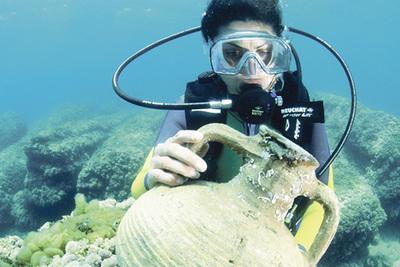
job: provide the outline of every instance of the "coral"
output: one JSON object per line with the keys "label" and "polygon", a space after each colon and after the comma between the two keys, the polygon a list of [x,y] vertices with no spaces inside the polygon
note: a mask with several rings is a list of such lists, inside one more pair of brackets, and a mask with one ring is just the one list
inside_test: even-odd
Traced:
{"label": "coral", "polygon": [[27,134],[27,126],[25,121],[14,112],[8,112],[0,115],[0,151],[9,146],[15,143]]}
{"label": "coral", "polygon": [[330,247],[322,260],[323,266],[331,266],[346,262],[360,258],[364,258],[368,252],[367,247],[374,239],[380,227],[386,220],[386,215],[380,205],[379,199],[374,195],[371,189],[366,183],[359,179],[360,183],[354,184],[354,188],[346,190],[338,190],[338,196],[341,207],[341,219],[338,230]]}
{"label": "coral", "polygon": [[20,228],[24,229],[27,226],[34,227],[37,223],[34,214],[33,215],[26,204],[26,200],[25,196],[26,192],[24,190],[20,190],[13,196],[12,201],[11,213],[12,217],[15,221],[15,225],[20,227],[21,226],[25,226]]}
{"label": "coral", "polygon": [[128,198],[130,193],[129,187],[141,166],[161,122],[164,112],[130,110],[126,111],[113,107],[92,108],[88,106],[69,104],[65,104],[55,109],[48,118],[34,124],[35,128],[29,130],[29,134],[19,141],[0,152],[0,193],[3,197],[0,201],[0,234],[5,234],[13,228],[13,232],[18,231],[29,231],[38,227],[46,221],[53,221],[59,219],[61,215],[69,213],[73,208],[75,194],[79,191],[87,194],[88,199],[101,199],[112,198],[120,200]]}
{"label": "coral", "polygon": [[357,151],[367,160],[366,171],[365,175],[380,200],[383,207],[390,218],[397,218],[400,214],[400,206],[395,204],[400,202],[400,165],[397,163],[400,162],[400,120],[395,117],[380,111],[374,111],[362,106],[357,111],[357,119],[350,143],[352,149]]}
{"label": "coral", "polygon": [[115,267],[119,266],[118,263],[117,257],[116,255],[112,255],[110,258],[104,259],[102,263],[102,267]]}
{"label": "coral", "polygon": [[84,260],[89,264],[96,262],[100,262],[104,259],[109,258],[115,253],[115,243],[107,241],[114,237],[119,223],[126,211],[117,207],[117,206],[102,208],[98,200],[93,200],[87,203],[83,195],[78,194],[75,199],[76,206],[71,216],[67,216],[48,227],[36,232],[32,232],[28,234],[21,249],[19,250],[17,262],[21,264],[30,264],[33,266],[38,266],[50,264],[54,258],[55,262],[53,266],[62,266],[57,264],[65,265],[76,260],[80,261]]}
{"label": "coral", "polygon": [[398,204],[400,201],[400,164],[399,166],[400,158],[400,120],[386,116],[381,116],[385,118],[381,123],[387,127],[381,130],[377,139],[371,142],[371,153],[374,157],[371,161],[371,166],[367,167],[367,172],[366,176],[371,180],[371,184],[375,192],[381,200],[382,205],[390,218],[393,219],[400,219],[400,207]]}
{"label": "coral", "polygon": [[11,214],[13,206],[12,204],[14,195],[19,191],[23,189],[24,181],[27,172],[26,163],[26,157],[23,151],[23,147],[27,142],[23,140],[16,144],[10,146],[0,152],[0,193],[1,197],[0,202],[0,235],[5,233],[2,231],[15,224],[15,219]]}
{"label": "coral", "polygon": [[23,241],[20,237],[16,236],[10,236],[0,239],[0,266],[11,266],[12,262],[16,262],[18,253],[20,249],[23,245]]}
{"label": "coral", "polygon": [[73,123],[74,122],[78,122],[84,120],[89,120],[95,116],[94,113],[88,106],[70,103],[66,103],[56,107],[50,112],[48,117],[44,121],[42,124],[44,125],[43,128],[48,129],[63,125],[67,122]]}
{"label": "coral", "polygon": [[0,152],[0,163],[1,161],[0,170],[0,190],[2,190],[7,194],[13,194],[23,188],[23,183],[27,170],[26,166],[27,158],[23,152],[23,148],[27,143],[26,139],[22,141],[7,148]]}
{"label": "coral", "polygon": [[[342,205],[341,212],[341,221],[336,235],[320,266],[331,266],[333,262],[335,266],[352,262],[357,265],[366,265],[365,260],[369,252],[368,245],[375,239],[378,232],[385,222],[387,218],[386,214],[390,216],[394,209],[400,209],[395,203],[398,189],[398,185],[390,185],[398,179],[398,166],[390,158],[398,158],[400,154],[398,137],[400,130],[398,120],[392,116],[380,112],[372,111],[359,104],[355,125],[344,148],[335,161],[333,165],[336,193]],[[347,122],[346,109],[348,109],[349,101],[333,95],[320,94],[319,97],[324,99],[327,117],[327,132],[331,145],[336,144],[342,133]],[[383,187],[387,191],[386,196],[392,196],[392,205],[385,205],[385,199],[382,195]],[[387,129],[384,125],[391,125]],[[398,129],[396,134],[393,129]]]}
{"label": "coral", "polygon": [[24,189],[25,205],[32,211],[31,213],[41,214],[42,223],[47,220],[53,220],[69,211],[73,206],[73,198],[76,193],[76,185],[77,177],[83,165],[90,157],[96,149],[108,136],[108,131],[114,126],[113,122],[108,121],[104,123],[103,118],[97,118],[92,120],[69,123],[42,131],[31,138],[29,145],[25,147],[25,153],[27,157],[27,163],[28,173],[25,180]]}
{"label": "coral", "polygon": [[[160,113],[152,112],[144,112],[129,119],[117,128],[103,144],[84,165],[82,171],[78,174],[77,191],[84,194],[89,199],[100,199],[113,198],[120,201],[129,197],[130,193],[130,187],[134,179],[141,168],[147,156],[148,149],[153,144],[155,137],[155,132],[153,128],[161,123],[161,118]],[[151,121],[147,118],[152,117]]]}
{"label": "coral", "polygon": [[376,267],[380,266],[384,267],[399,266],[394,264],[396,261],[400,261],[400,243],[388,240],[379,240],[376,245],[371,245],[368,247],[369,253],[366,262],[365,266],[370,267]]}
{"label": "coral", "polygon": [[[374,192],[380,200],[383,207],[389,218],[396,219],[400,214],[400,206],[395,204],[400,202],[400,167],[398,163],[400,160],[400,120],[393,116],[380,111],[371,110],[364,106],[359,104],[357,110],[357,116],[352,131],[344,149],[345,153],[351,155],[351,159],[353,164],[358,166],[360,175],[366,177]],[[347,122],[347,117],[343,115],[343,112],[350,103],[346,100],[337,96],[323,94],[319,94],[320,97],[324,98],[327,117],[327,131],[330,135],[330,140],[338,140],[338,129],[343,129]]]}

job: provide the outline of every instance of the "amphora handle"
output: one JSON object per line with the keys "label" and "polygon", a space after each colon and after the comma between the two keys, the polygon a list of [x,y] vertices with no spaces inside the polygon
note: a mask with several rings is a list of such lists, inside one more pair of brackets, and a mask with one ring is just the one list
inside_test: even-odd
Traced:
{"label": "amphora handle", "polygon": [[315,201],[321,204],[324,210],[324,217],[320,228],[315,239],[310,248],[304,255],[311,266],[315,266],[321,258],[328,248],[336,232],[339,222],[340,216],[338,200],[336,196],[332,190],[326,185],[315,178],[314,183],[309,183],[304,190],[304,195],[310,199]]}
{"label": "amphora handle", "polygon": [[236,152],[240,157],[244,158],[250,154],[257,157],[260,157],[263,150],[258,144],[261,139],[260,135],[251,136],[247,136],[224,124],[216,123],[212,123],[201,127],[198,131],[202,132],[204,136],[202,140],[197,143],[191,145],[190,149],[194,152],[197,153],[202,150],[200,149],[209,142],[217,142],[221,143],[230,149]]}

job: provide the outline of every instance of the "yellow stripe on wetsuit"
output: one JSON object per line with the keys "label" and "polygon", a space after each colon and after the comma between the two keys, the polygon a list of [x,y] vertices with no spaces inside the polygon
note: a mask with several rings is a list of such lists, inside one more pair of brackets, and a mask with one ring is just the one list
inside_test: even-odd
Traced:
{"label": "yellow stripe on wetsuit", "polygon": [[[324,217],[324,211],[322,207],[319,203],[314,201],[308,208],[302,218],[300,226],[295,236],[296,242],[304,247],[308,251],[312,244],[318,232]],[[329,178],[328,185],[333,191],[334,189],[332,167],[331,165],[329,168]]]}
{"label": "yellow stripe on wetsuit", "polygon": [[144,180],[148,172],[151,160],[153,156],[154,148],[155,147],[153,147],[148,155],[144,164],[144,165],[132,184],[131,189],[132,196],[136,199],[138,199],[141,195],[148,191],[147,190],[145,186]]}

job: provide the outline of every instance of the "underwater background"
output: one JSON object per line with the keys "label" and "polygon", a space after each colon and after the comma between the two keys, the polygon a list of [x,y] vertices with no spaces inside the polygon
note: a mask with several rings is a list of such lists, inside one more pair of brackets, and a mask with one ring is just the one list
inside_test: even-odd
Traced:
{"label": "underwater background", "polygon": [[[0,112],[15,111],[30,122],[35,120],[59,104],[69,101],[93,101],[99,105],[105,101],[118,101],[110,85],[113,73],[123,60],[141,48],[161,38],[185,29],[198,26],[207,0],[164,1],[160,0],[138,1],[118,0],[114,1],[40,0],[1,0],[0,5],[0,34],[1,38],[0,61]],[[375,110],[381,110],[398,117],[400,113],[398,102],[400,78],[396,73],[400,66],[398,46],[400,40],[395,20],[400,4],[394,0],[381,1],[373,0],[304,1],[282,0],[285,24],[319,36],[333,46],[345,60],[353,73],[358,90],[359,101]],[[210,69],[208,59],[203,50],[200,34],[197,33],[166,45],[145,56],[129,71],[123,73],[122,77],[129,77],[127,86],[123,88],[136,96],[151,100],[172,101],[182,93],[186,82],[195,78],[202,71]],[[323,91],[337,94],[345,97],[349,96],[346,78],[339,64],[325,48],[304,37],[292,34],[291,39],[300,56],[304,71],[304,81],[310,91]],[[120,105],[130,105],[120,101]]]}
{"label": "underwater background", "polygon": [[[88,203],[74,199],[76,192],[83,193],[87,200],[112,198],[122,202],[130,196],[129,186],[143,162],[156,134],[164,113],[136,107],[121,100],[113,91],[111,81],[114,71],[130,55],[149,44],[176,32],[198,26],[208,1],[202,0],[97,1],[57,0],[0,0],[0,193],[3,197],[0,204],[0,236],[18,235],[25,238],[26,232],[36,230],[46,221],[55,221]],[[335,162],[336,192],[343,206],[341,227],[321,266],[333,266],[332,262],[346,266],[392,266],[400,263],[400,233],[396,227],[400,221],[400,180],[398,163],[400,159],[400,130],[398,101],[400,76],[395,72],[400,69],[398,46],[400,38],[394,22],[400,6],[398,1],[357,0],[319,1],[282,0],[285,25],[319,36],[335,48],[349,66],[354,78],[360,105],[351,137],[340,157]],[[170,103],[183,94],[187,82],[193,80],[202,72],[211,69],[199,32],[158,47],[135,61],[121,74],[120,85],[125,92],[141,99]],[[325,100],[328,133],[331,147],[335,146],[347,122],[350,93],[347,78],[337,60],[322,46],[302,36],[290,34],[290,39],[300,57],[303,70],[303,81],[313,98]],[[88,210],[86,218],[75,218],[84,226],[88,217],[98,219],[97,207]],[[113,236],[112,226],[110,231],[104,231],[100,237]],[[53,229],[52,236],[65,229]],[[0,252],[0,267],[4,258]],[[61,250],[66,253],[64,244]]]}

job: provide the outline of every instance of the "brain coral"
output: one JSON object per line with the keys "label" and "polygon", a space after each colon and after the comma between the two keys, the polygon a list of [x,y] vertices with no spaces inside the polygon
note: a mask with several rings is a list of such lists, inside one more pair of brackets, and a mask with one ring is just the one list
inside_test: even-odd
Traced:
{"label": "brain coral", "polygon": [[31,232],[26,238],[23,245],[18,254],[18,264],[29,264],[33,266],[38,266],[50,263],[54,256],[62,257],[66,252],[66,247],[69,241],[88,240],[88,245],[99,238],[106,239],[114,238],[119,223],[127,209],[116,206],[112,206],[102,207],[97,200],[93,200],[87,203],[83,195],[79,194],[75,198],[76,206],[71,216],[67,216],[62,220],[56,222],[47,229],[37,232]]}

